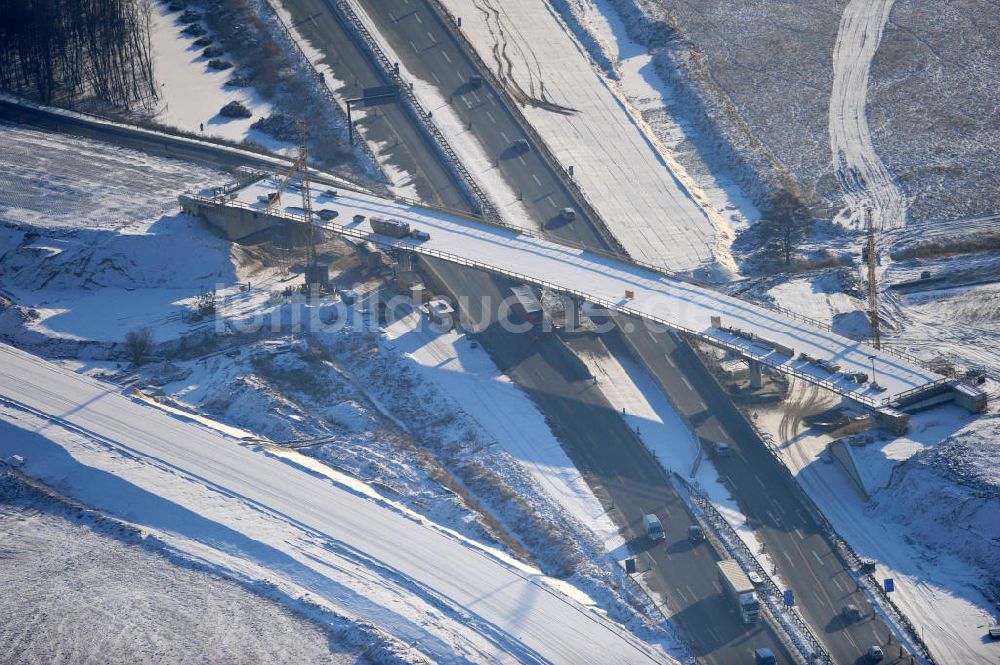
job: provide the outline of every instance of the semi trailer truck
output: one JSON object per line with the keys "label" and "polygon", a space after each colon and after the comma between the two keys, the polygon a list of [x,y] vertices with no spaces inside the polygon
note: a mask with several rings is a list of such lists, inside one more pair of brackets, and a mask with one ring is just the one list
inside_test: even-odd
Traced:
{"label": "semi trailer truck", "polygon": [[736,560],[729,559],[718,561],[719,575],[719,580],[725,594],[738,612],[744,624],[758,623],[760,617],[760,604],[754,592],[754,587]]}

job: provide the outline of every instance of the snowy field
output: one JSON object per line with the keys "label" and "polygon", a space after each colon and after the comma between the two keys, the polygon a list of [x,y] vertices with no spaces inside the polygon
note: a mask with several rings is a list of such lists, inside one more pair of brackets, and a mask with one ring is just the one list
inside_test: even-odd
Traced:
{"label": "snowy field", "polygon": [[[174,338],[199,326],[184,316],[191,313],[198,296],[221,285],[223,296],[236,297],[239,285],[258,272],[258,266],[229,243],[204,230],[200,221],[178,213],[177,192],[219,184],[229,179],[225,174],[186,162],[155,157],[78,138],[58,137],[20,126],[1,125],[5,140],[0,147],[0,269],[4,293],[31,310],[26,330],[51,338],[121,341],[129,330],[152,324],[160,341]],[[21,324],[7,316],[1,324],[7,334],[14,334],[10,326]],[[258,298],[266,299],[266,291],[258,291]],[[251,308],[251,299],[241,300]]]}
{"label": "snowy field", "polygon": [[[24,472],[101,511],[137,525],[178,551],[245,578],[267,580],[285,595],[310,602],[356,621],[374,623],[411,646],[396,652],[411,658],[421,654],[436,661],[464,658],[497,661],[535,660],[582,661],[596,653],[614,653],[618,662],[645,662],[666,657],[568,596],[533,569],[417,517],[359,483],[331,471],[325,476],[308,472],[219,435],[142,406],[85,377],[61,369],[9,347],[2,347],[1,392],[14,405],[3,407],[4,419],[16,432],[0,440],[0,454],[24,456]],[[47,420],[44,436],[36,432]]]}
{"label": "snowy field", "polygon": [[1000,194],[995,184],[1000,181],[1000,136],[995,92],[1000,75],[1000,51],[996,38],[1000,23],[995,3],[959,0],[944,3],[931,0],[895,0],[879,47],[872,64],[868,111],[874,146],[908,200],[911,220],[925,221],[936,220],[938,226],[957,236],[970,231],[962,224],[951,225],[947,221],[994,213],[1000,210]]}
{"label": "snowy field", "polygon": [[526,394],[498,370],[486,352],[480,348],[472,348],[468,340],[455,331],[437,332],[422,322],[418,313],[412,313],[386,328],[385,333],[392,348],[414,360],[422,374],[430,378],[530,473],[538,487],[555,503],[564,507],[574,519],[594,532],[605,552],[612,552],[625,542],[599,502],[551,432],[543,417]]}
{"label": "snowy field", "polygon": [[[0,580],[0,662],[25,664],[82,663],[130,664],[140,662],[168,662],[182,664],[268,662],[332,664],[354,663],[365,647],[339,644],[333,633],[291,612],[283,605],[216,575],[176,563],[145,546],[136,534],[109,521],[86,516],[2,474],[0,478]],[[9,438],[18,433],[10,424],[0,421],[0,437]]]}
{"label": "snowy field", "polygon": [[904,196],[875,150],[868,122],[866,107],[870,68],[893,5],[893,0],[850,0],[844,10],[833,51],[833,79],[830,99],[829,128],[832,159],[847,208],[842,214],[842,221],[846,223],[852,218],[855,225],[865,223],[862,211],[871,207],[873,221],[877,228],[887,230],[905,227],[907,216]]}
{"label": "snowy field", "polygon": [[733,146],[737,158],[773,188],[784,174],[791,174],[804,188],[830,200],[839,200],[830,157],[828,119],[833,80],[832,53],[845,1],[824,2],[816,0],[793,3],[717,0],[689,3],[666,0],[613,0],[624,14],[634,18],[634,30],[657,48],[673,35],[677,40],[662,47],[662,70],[678,69],[672,75],[689,88],[684,93],[694,113],[706,115],[708,127],[719,133],[714,139],[725,154]]}

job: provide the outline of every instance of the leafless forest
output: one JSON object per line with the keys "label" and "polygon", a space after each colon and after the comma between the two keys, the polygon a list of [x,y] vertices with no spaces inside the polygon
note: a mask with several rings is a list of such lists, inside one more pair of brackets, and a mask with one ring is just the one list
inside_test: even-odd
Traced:
{"label": "leafless forest", "polygon": [[157,94],[150,53],[148,0],[0,0],[0,87],[47,102],[89,96],[115,107],[130,109],[156,99]]}

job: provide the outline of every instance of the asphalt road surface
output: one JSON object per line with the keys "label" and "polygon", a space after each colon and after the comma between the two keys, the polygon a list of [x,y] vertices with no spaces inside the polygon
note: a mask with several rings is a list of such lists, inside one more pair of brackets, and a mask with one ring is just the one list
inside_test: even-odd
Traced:
{"label": "asphalt road surface", "polygon": [[573,222],[566,222],[558,214],[565,207],[580,208],[561,179],[533,147],[527,152],[519,152],[511,147],[518,139],[530,140],[515,118],[497,98],[497,92],[486,83],[480,87],[469,86],[469,76],[477,70],[472,61],[447,30],[436,13],[432,12],[422,0],[361,0],[361,4],[408,71],[418,78],[435,84],[444,98],[450,98],[453,109],[490,156],[495,159],[496,168],[514,191],[519,192],[523,203],[532,218],[553,237],[606,249],[604,242],[589,220],[580,215]]}
{"label": "asphalt road surface", "polygon": [[[628,321],[636,331],[627,338],[641,361],[660,381],[674,404],[691,423],[704,444],[718,441],[728,443],[732,450],[731,456],[712,460],[732,491],[744,513],[752,518],[757,531],[783,579],[795,593],[799,610],[838,663],[853,663],[873,645],[882,645],[887,653],[898,654],[899,645],[884,622],[878,617],[834,552],[831,545],[799,498],[800,490],[778,465],[754,431],[708,372],[687,343],[671,334],[650,334],[640,322]],[[847,625],[838,614],[846,604],[855,604],[864,614],[864,619]],[[605,340],[613,346],[624,342],[612,335]]]}
{"label": "asphalt road surface", "polygon": [[[862,594],[856,591],[852,580],[811,516],[803,509],[797,489],[725,395],[719,391],[704,366],[674,337],[664,334],[650,335],[640,326],[624,332],[646,366],[658,378],[670,397],[706,440],[728,441],[734,448],[734,456],[717,464],[745,511],[761,521],[761,534],[781,577],[796,591],[799,609],[837,663],[854,663],[872,644],[890,645],[886,653],[898,653],[898,645]],[[499,158],[500,171],[514,188],[522,190],[530,211],[552,237],[603,248],[603,244],[591,221],[581,214],[573,224],[561,224],[551,215],[563,206],[578,207],[561,181],[564,174],[555,172],[533,151],[512,161],[508,145],[517,138],[528,138],[511,115],[494,102],[488,84],[472,90],[466,83],[474,65],[425,0],[361,0],[383,35],[412,74],[437,85],[443,97],[451,97],[453,106],[485,148]],[[842,606],[848,602],[856,604],[866,616],[863,621],[845,626],[838,616]],[[615,487],[614,469],[597,464],[593,470],[610,493]],[[709,635],[705,629],[698,637],[707,644]],[[626,445],[618,439],[606,439],[620,446]],[[563,439],[568,448],[578,445]]]}
{"label": "asphalt road surface", "polygon": [[[360,110],[364,117],[355,123],[361,128],[380,161],[409,176],[421,200],[426,203],[464,211],[469,211],[469,205],[457,184],[426,136],[398,101]],[[343,99],[361,98],[363,89],[386,85],[386,81],[324,0],[284,0],[283,7],[291,13],[293,26],[322,56],[313,63],[329,65],[343,85],[334,92]]]}
{"label": "asphalt road surface", "polygon": [[[610,496],[641,560],[653,562],[652,586],[665,595],[701,662],[743,662],[754,647],[765,646],[784,654],[768,626],[745,628],[727,610],[717,586],[713,556],[706,545],[688,546],[685,531],[692,522],[657,464],[590,382],[578,360],[557,341],[534,342],[527,335],[503,337],[500,329],[483,333],[483,344],[547,414],[569,453],[602,495]],[[667,336],[648,337],[642,329],[628,334],[641,359],[665,386],[668,393],[705,439],[729,441],[737,455],[719,465],[744,510],[762,521],[761,534],[783,577],[796,589],[802,611],[838,662],[854,663],[870,644],[886,642],[887,628],[879,620],[869,618],[845,629],[835,615],[848,596],[870,618],[872,608],[846,585],[851,580],[797,499],[797,493],[755,436],[740,420],[728,398],[715,394],[704,367]],[[551,211],[575,204],[560,178],[532,151],[517,158],[505,153],[507,141],[526,136],[498,103],[488,101],[492,92],[482,87],[455,107],[469,118],[481,141],[497,153],[504,177],[523,191],[528,208],[552,236],[601,248],[601,238],[584,215],[568,225],[556,220]],[[367,129],[369,138],[395,148],[383,156],[400,169],[414,175],[419,194],[429,202],[462,209],[467,207],[448,171],[403,108],[382,105],[378,118]],[[472,72],[471,64],[425,5],[417,0],[383,0],[371,11],[390,40],[398,41],[408,35],[393,28],[410,28],[418,14],[428,20],[437,47],[412,52],[407,68],[431,80],[454,74],[450,82],[461,96],[459,77]],[[321,0],[292,0],[288,3],[299,29],[314,41],[338,77],[358,89],[383,82]],[[0,118],[25,122],[148,151],[232,168],[249,162],[212,146],[194,147],[135,135],[115,128],[93,128],[63,118],[53,119],[0,101]],[[436,269],[455,295],[500,294],[504,283],[479,273],[440,263]],[[660,506],[667,534],[667,545],[647,549],[638,520],[652,507]],[[404,17],[398,6],[410,4],[419,13]],[[469,70],[449,66],[459,61]],[[573,344],[597,343],[583,338]],[[340,94],[355,96],[349,88]]]}
{"label": "asphalt road surface", "polygon": [[[497,322],[497,308],[511,283],[474,270],[441,261],[422,259],[425,267],[457,297],[468,296],[469,308],[464,314],[474,320],[495,322],[476,336],[498,366],[528,394],[544,414],[572,460],[600,495],[611,499],[614,506],[610,513],[622,529],[632,551],[638,556],[640,569],[653,572],[645,579],[653,590],[667,599],[667,609],[680,626],[699,662],[721,665],[752,662],[752,650],[766,645],[786,663],[792,660],[767,623],[744,626],[722,594],[716,566],[717,556],[706,542],[693,546],[687,541],[688,527],[695,523],[661,467],[592,380],[591,374],[570,348],[555,335],[539,336],[506,332]],[[653,547],[643,533],[642,515],[656,512],[663,522],[666,541]],[[603,342],[585,334],[574,339],[573,347],[599,347]],[[488,296],[493,309],[484,313],[481,296]]]}

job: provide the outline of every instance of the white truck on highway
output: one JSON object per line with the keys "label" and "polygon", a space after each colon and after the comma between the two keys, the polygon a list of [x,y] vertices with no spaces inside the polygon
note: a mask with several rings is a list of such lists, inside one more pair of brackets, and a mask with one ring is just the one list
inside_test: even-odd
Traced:
{"label": "white truck on highway", "polygon": [[725,594],[736,607],[744,624],[758,623],[760,617],[760,604],[754,592],[754,587],[736,560],[729,559],[718,561],[719,575],[719,580]]}

